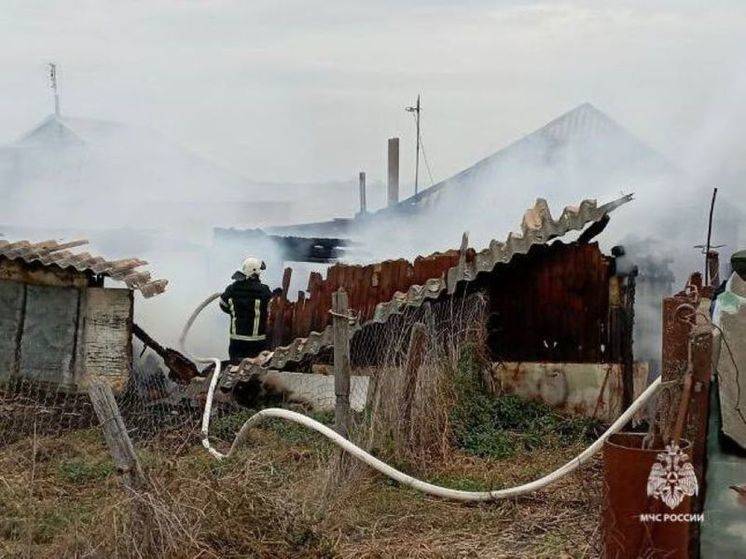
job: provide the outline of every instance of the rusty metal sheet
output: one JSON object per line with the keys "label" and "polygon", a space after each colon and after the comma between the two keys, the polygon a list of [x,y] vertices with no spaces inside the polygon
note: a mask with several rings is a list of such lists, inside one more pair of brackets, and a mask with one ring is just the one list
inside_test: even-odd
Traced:
{"label": "rusty metal sheet", "polygon": [[86,252],[74,252],[70,250],[87,244],[88,240],[79,240],[63,243],[52,240],[34,243],[25,240],[13,242],[0,239],[0,258],[23,261],[28,264],[38,263],[45,267],[56,267],[63,270],[72,269],[82,273],[89,273],[101,275],[123,282],[131,289],[137,289],[147,298],[163,293],[168,282],[163,279],[152,280],[149,272],[136,270],[148,263],[144,260],[136,259],[128,259],[109,261],[101,257],[93,256]]}
{"label": "rusty metal sheet", "polygon": [[620,361],[619,356],[614,355],[608,342],[610,259],[602,254],[597,244],[569,244],[536,245],[528,255],[517,257],[508,265],[497,266],[495,270],[478,282],[489,295],[488,311],[490,315],[487,331],[487,343],[494,360],[517,361],[583,362],[594,363]]}
{"label": "rusty metal sheet", "polygon": [[[418,258],[412,263],[402,259],[361,266],[355,265],[336,264],[328,269],[326,279],[316,272],[310,275],[308,287],[308,299],[304,294],[295,302],[290,301],[284,296],[273,299],[270,310],[274,346],[290,343],[294,338],[306,336],[312,330],[322,330],[329,322],[332,294],[341,288],[347,292],[351,308],[355,310],[360,320],[364,322],[373,319],[378,304],[382,301],[388,301],[417,284],[426,282],[431,277],[443,277],[451,267],[458,263],[459,255],[457,250]],[[472,262],[475,254],[472,249],[470,255]],[[287,289],[283,289],[283,294],[287,293]]]}
{"label": "rusty metal sheet", "polygon": [[[351,298],[351,308],[361,314],[349,330],[351,336],[365,324],[387,322],[390,316],[402,313],[407,307],[420,307],[425,301],[438,299],[445,294],[452,295],[460,283],[473,281],[480,272],[490,272],[500,263],[509,263],[516,254],[526,254],[533,246],[544,244],[569,232],[582,230],[588,223],[598,221],[618,207],[632,200],[631,194],[600,206],[593,200],[584,200],[578,207],[566,207],[558,219],[553,219],[546,200],[540,199],[523,216],[520,234],[510,233],[505,242],[493,240],[487,248],[468,255],[462,266],[458,262],[458,251],[430,256],[436,259],[443,257],[450,265],[441,275],[434,275],[419,283],[414,283],[416,275],[413,265],[404,260],[383,262],[373,267],[370,285],[361,286],[359,295]],[[277,347],[268,366],[282,368],[289,362],[297,362],[309,353],[316,353],[331,343],[331,336],[328,311],[334,286],[347,287],[341,283],[353,274],[343,267],[331,267],[324,282],[319,273],[309,279],[309,296],[302,308],[306,318],[310,316],[310,333],[302,333],[286,346]],[[368,292],[372,289],[377,289],[378,297],[391,297],[374,302]],[[421,274],[432,273],[431,264],[420,264]],[[368,318],[362,314],[363,309],[368,313],[372,305],[372,315]],[[410,280],[409,286],[402,288]],[[455,254],[456,263],[452,264]]]}
{"label": "rusty metal sheet", "polygon": [[[659,459],[661,448],[642,448],[645,435],[641,433],[615,433],[606,441],[603,448],[604,502],[602,519],[603,557],[618,559],[658,558],[677,559],[686,559],[693,556],[688,551],[690,531],[695,523],[667,520],[662,516],[667,513],[678,515],[692,513],[692,498],[686,495],[675,508],[670,509],[657,500],[648,496],[646,490],[651,469]],[[663,521],[643,520],[642,514],[661,514]],[[685,452],[689,452],[689,442],[682,439],[681,446]]]}

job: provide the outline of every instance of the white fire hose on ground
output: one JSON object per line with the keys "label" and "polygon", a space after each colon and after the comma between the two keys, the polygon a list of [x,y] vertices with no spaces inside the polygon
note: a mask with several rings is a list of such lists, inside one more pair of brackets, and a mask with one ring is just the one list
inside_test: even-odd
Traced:
{"label": "white fire hose on ground", "polygon": [[[252,416],[244,423],[227,454],[220,453],[209,444],[209,425],[213,398],[221,370],[221,363],[219,359],[192,356],[192,360],[203,363],[215,363],[215,370],[210,381],[202,422],[202,443],[209,452],[218,459],[229,457],[247,440],[249,430],[267,418],[280,418],[300,424],[323,435],[353,456],[379,472],[402,484],[427,494],[443,498],[467,502],[489,501],[520,496],[544,488],[580,467],[599,451],[609,437],[623,428],[634,416],[657,392],[662,384],[659,376],[598,439],[580,454],[556,470],[537,480],[515,487],[491,491],[468,491],[451,489],[426,482],[408,475],[381,461],[325,425],[303,414],[280,408],[269,408],[261,410]],[[179,340],[181,350],[185,353],[184,344],[186,336],[198,314],[210,303],[219,297],[218,293],[210,296],[197,307],[188,320]]]}
{"label": "white fire hose on ground", "polygon": [[191,358],[195,362],[208,364],[213,363],[215,367],[210,382],[203,413],[201,426],[202,444],[210,454],[219,459],[227,457],[212,447],[209,441],[209,425],[215,389],[222,369],[222,363],[220,359],[216,358],[195,356],[188,353],[185,348],[185,341],[187,335],[198,315],[212,302],[220,297],[222,293],[214,293],[204,300],[192,313],[186,323],[183,329],[178,342],[179,348],[183,353]]}

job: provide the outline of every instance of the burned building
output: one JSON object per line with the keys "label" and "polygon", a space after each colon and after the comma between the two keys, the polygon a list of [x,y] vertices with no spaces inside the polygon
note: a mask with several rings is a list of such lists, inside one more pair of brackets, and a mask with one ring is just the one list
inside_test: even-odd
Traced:
{"label": "burned building", "polygon": [[269,252],[273,254],[279,254],[283,262],[296,262],[329,263],[333,262],[343,255],[345,248],[351,245],[349,240],[338,238],[286,236],[276,235],[269,235],[260,229],[248,229],[222,228],[216,227],[213,231],[213,243],[219,249],[233,245],[233,246],[241,249],[240,255],[249,250],[259,253]]}
{"label": "burned building", "polygon": [[[137,259],[111,261],[83,252],[75,252],[70,249],[85,245],[87,240],[59,243],[54,240],[36,243],[27,241],[11,242],[0,240],[0,381],[27,380],[46,384],[69,391],[83,390],[86,378],[93,376],[106,378],[116,386],[120,386],[128,379],[132,369],[132,339],[134,291],[140,291],[145,298],[164,292],[167,280],[155,279],[140,268],[147,262]],[[105,277],[123,282],[125,288],[112,288],[104,284]]]}
{"label": "burned building", "polygon": [[[634,277],[616,267],[616,257],[603,254],[592,239],[603,230],[611,211],[632,199],[630,195],[601,206],[586,199],[578,207],[567,208],[558,219],[552,218],[546,202],[540,199],[524,216],[520,234],[511,234],[505,242],[494,241],[481,252],[469,248],[466,237],[460,249],[418,258],[413,262],[397,260],[362,266],[337,264],[328,269],[325,279],[318,272],[310,275],[307,292],[301,291],[293,302],[284,295],[271,302],[271,333],[275,350],[268,367],[280,369],[295,367],[309,356],[325,352],[332,344],[331,320],[332,294],[340,288],[346,290],[355,317],[352,342],[352,361],[375,360],[376,356],[357,354],[367,338],[379,338],[383,328],[401,328],[397,318],[428,303],[434,305],[478,292],[486,298],[487,351],[492,362],[493,389],[544,399],[568,411],[608,418],[616,415],[645,384],[647,377],[647,366],[632,362],[632,308],[634,301]],[[565,243],[560,239],[571,231],[583,231],[576,242]],[[283,293],[287,294],[291,270],[286,270]]]}

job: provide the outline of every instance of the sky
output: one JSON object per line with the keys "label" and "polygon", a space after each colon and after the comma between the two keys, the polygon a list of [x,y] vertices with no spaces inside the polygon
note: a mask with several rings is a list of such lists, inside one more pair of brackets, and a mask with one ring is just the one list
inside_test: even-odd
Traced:
{"label": "sky", "polygon": [[[0,0],[0,143],[11,142],[49,114],[53,105],[44,64],[54,60],[58,65],[63,114],[114,120],[153,128],[186,147],[249,178],[260,181],[305,182],[349,180],[365,169],[370,181],[384,181],[387,137],[401,137],[403,195],[412,187],[415,124],[404,108],[423,94],[423,141],[433,180],[444,179],[585,101],[591,102],[661,152],[711,181],[713,166],[723,175],[743,172],[741,134],[746,128],[746,110],[740,107],[746,88],[746,1],[727,1],[457,2],[414,0],[360,2],[352,0],[150,1],[145,2]],[[424,186],[430,183],[429,172],[423,167]]]}

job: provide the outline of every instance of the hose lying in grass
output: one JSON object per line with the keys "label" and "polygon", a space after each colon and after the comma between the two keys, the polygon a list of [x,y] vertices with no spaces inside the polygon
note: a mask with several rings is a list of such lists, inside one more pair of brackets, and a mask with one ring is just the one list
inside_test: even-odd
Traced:
{"label": "hose lying in grass", "polygon": [[[561,467],[547,475],[535,481],[511,488],[491,491],[468,491],[451,489],[426,482],[408,475],[381,461],[325,425],[303,414],[280,408],[267,408],[256,413],[243,424],[228,453],[223,455],[209,444],[209,426],[213,395],[220,373],[220,361],[214,358],[197,358],[193,359],[202,362],[216,362],[216,368],[211,379],[202,421],[202,442],[206,449],[214,456],[219,459],[230,457],[247,441],[249,430],[264,420],[270,418],[279,418],[298,423],[323,435],[353,456],[379,472],[402,484],[424,493],[443,498],[467,502],[488,501],[514,497],[527,494],[545,487],[577,469],[598,452],[609,437],[623,428],[633,417],[657,392],[662,384],[659,376],[602,435],[584,451]],[[197,315],[213,300],[220,295],[216,293],[202,303],[191,316],[180,338],[181,350],[187,334]]]}

